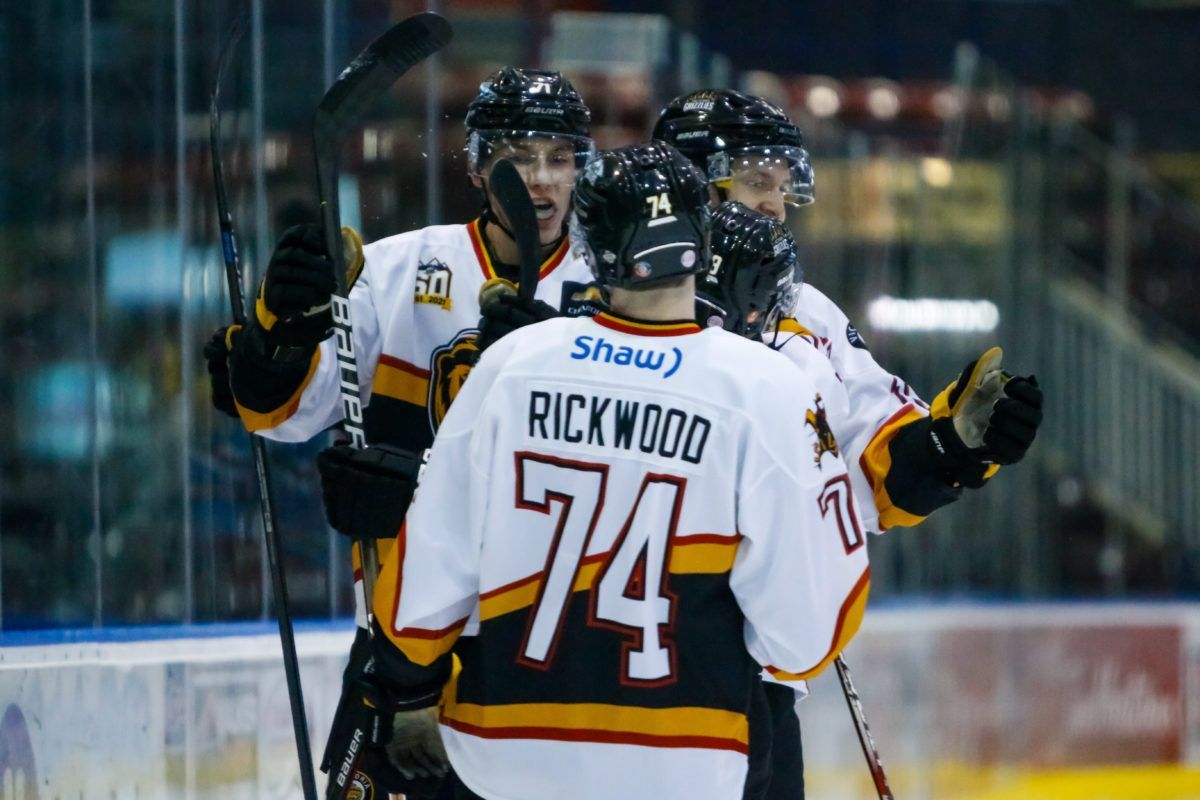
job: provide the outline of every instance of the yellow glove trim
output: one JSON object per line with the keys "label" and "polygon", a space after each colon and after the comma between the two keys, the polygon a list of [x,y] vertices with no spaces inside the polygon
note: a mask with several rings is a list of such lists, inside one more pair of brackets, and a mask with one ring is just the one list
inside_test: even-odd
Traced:
{"label": "yellow glove trim", "polygon": [[251,433],[262,430],[273,429],[294,415],[299,408],[301,397],[306,387],[310,383],[320,361],[321,351],[318,347],[311,358],[309,369],[304,379],[289,399],[279,407],[269,412],[259,412],[248,408],[238,403],[235,396],[235,405],[245,427]]}
{"label": "yellow glove trim", "polygon": [[265,286],[265,277],[263,281],[260,285],[256,299],[255,308],[256,318],[261,328],[266,331],[270,331],[274,324],[278,321],[278,317],[266,306],[263,294]]}
{"label": "yellow glove trim", "polygon": [[955,415],[962,409],[973,394],[979,389],[984,377],[997,368],[1003,357],[1003,350],[996,345],[986,351],[978,358],[962,392],[952,408],[949,404],[949,396],[958,383],[961,376],[950,382],[946,388],[935,397],[930,407],[930,417],[937,418]]}
{"label": "yellow glove trim", "polygon": [[345,263],[347,292],[354,285],[361,273],[365,264],[365,258],[363,252],[363,241],[360,234],[350,226],[342,226],[341,231],[343,254],[343,262]]}

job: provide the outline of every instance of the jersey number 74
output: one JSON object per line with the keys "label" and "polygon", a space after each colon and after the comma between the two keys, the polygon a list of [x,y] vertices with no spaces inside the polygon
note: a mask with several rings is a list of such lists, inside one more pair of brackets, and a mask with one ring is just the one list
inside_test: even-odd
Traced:
{"label": "jersey number 74", "polygon": [[586,556],[605,502],[609,467],[605,464],[576,461],[528,452],[515,453],[517,508],[535,511],[549,516],[555,528],[538,593],[532,609],[518,660],[528,666],[548,670],[560,638],[568,604],[575,590],[592,588],[588,625],[611,629],[628,637],[622,649],[622,682],[642,686],[664,685],[675,681],[675,645],[666,637],[671,629],[676,599],[667,586],[667,566],[686,487],[686,479],[673,475],[645,473],[633,504],[609,552]]}

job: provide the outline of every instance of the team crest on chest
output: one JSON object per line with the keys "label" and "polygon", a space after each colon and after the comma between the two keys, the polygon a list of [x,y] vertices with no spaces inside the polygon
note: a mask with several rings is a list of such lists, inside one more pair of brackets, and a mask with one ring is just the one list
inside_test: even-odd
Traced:
{"label": "team crest on chest", "polygon": [[436,349],[432,354],[427,407],[430,415],[430,423],[433,430],[437,430],[445,416],[453,400],[469,374],[478,356],[478,348],[476,342],[477,332],[473,330],[459,332],[451,342]]}
{"label": "team crest on chest", "polygon": [[438,259],[434,258],[429,261],[419,263],[416,277],[414,299],[414,304],[430,304],[438,306],[447,311],[452,309],[452,300],[450,295],[452,275],[450,268]]}
{"label": "team crest on chest", "polygon": [[815,410],[811,409],[806,411],[805,424],[812,428],[816,436],[816,440],[813,446],[815,455],[814,460],[820,468],[822,456],[826,453],[832,453],[835,457],[839,455],[839,448],[833,433],[828,423],[825,409],[821,401],[821,397],[819,393],[815,397]]}

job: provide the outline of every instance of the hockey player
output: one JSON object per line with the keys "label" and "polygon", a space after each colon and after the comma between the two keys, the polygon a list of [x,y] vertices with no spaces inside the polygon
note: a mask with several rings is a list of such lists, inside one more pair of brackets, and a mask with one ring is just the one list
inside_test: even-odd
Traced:
{"label": "hockey player", "polygon": [[[863,500],[864,526],[873,531],[918,524],[926,515],[960,497],[964,487],[979,488],[1000,465],[1018,462],[1032,443],[1041,420],[1042,393],[1033,376],[1009,379],[999,371],[999,349],[993,349],[971,365],[929,407],[900,379],[880,367],[871,356],[861,335],[837,306],[809,283],[803,284],[791,315],[764,331],[764,339],[793,359],[807,359],[810,345],[830,359],[848,394],[850,414],[833,428],[848,463],[855,495]],[[784,222],[786,205],[802,206],[814,201],[813,171],[799,130],[781,109],[763,99],[728,90],[705,90],[676,98],[662,111],[652,137],[673,144],[705,172],[719,199],[737,201],[762,214]],[[765,685],[774,720],[769,798],[803,798],[803,765],[794,695],[788,686]]]}
{"label": "hockey player", "polygon": [[[390,747],[400,768],[432,769],[441,758],[435,707],[442,700],[440,733],[465,798],[696,800],[741,798],[746,769],[747,709],[753,677],[762,668],[796,676],[817,672],[834,658],[859,625],[869,583],[863,531],[858,527],[844,463],[831,452],[816,460],[803,428],[793,424],[798,405],[817,408],[816,387],[809,376],[761,344],[694,323],[694,274],[707,269],[708,208],[703,178],[673,149],[657,143],[603,153],[577,182],[577,212],[592,269],[610,292],[611,311],[589,319],[555,319],[507,335],[485,352],[439,429],[420,490],[382,572],[374,600],[380,715],[400,728]],[[450,681],[451,649],[462,668]]]}
{"label": "hockey player", "polygon": [[[347,534],[380,537],[388,547],[403,517],[403,504],[411,493],[421,451],[428,447],[477,354],[480,285],[497,276],[516,280],[518,254],[506,220],[492,201],[487,182],[491,167],[500,157],[512,161],[524,178],[536,208],[543,260],[536,304],[523,312],[548,317],[560,306],[570,313],[576,287],[592,281],[587,265],[572,253],[566,229],[576,172],[594,151],[590,133],[590,112],[570,83],[556,72],[505,67],[484,81],[465,119],[468,175],[484,197],[484,213],[469,224],[435,226],[386,238],[364,248],[365,263],[349,294],[369,448],[332,447],[318,457],[327,514],[333,527]],[[279,441],[306,441],[340,421],[341,411],[330,305],[335,276],[317,227],[289,228],[273,253],[248,327],[228,332],[230,382],[238,413],[249,430]],[[345,678],[347,686],[356,679],[367,657],[364,608],[357,614],[360,627]],[[336,740],[347,727],[340,711],[328,744],[332,750],[347,744]],[[375,492],[383,486],[394,502],[378,502]],[[205,352],[215,379],[221,373],[210,364],[222,354]],[[327,748],[324,766],[328,770],[332,753]]]}

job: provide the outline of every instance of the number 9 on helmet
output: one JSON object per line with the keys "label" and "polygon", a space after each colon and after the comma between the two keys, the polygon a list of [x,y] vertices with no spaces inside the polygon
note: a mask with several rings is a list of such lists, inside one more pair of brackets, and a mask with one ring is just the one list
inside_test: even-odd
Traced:
{"label": "number 9 on helmet", "polygon": [[702,326],[718,326],[752,339],[775,327],[781,317],[791,313],[797,300],[802,278],[796,242],[785,225],[735,202],[725,202],[714,211],[712,226],[712,263],[710,269],[696,279],[696,320]]}

